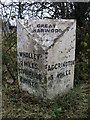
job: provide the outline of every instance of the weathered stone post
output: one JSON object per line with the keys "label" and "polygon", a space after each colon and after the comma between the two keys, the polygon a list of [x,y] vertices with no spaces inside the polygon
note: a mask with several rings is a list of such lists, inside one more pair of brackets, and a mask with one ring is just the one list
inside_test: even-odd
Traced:
{"label": "weathered stone post", "polygon": [[28,91],[29,93],[42,98],[46,98],[51,99],[58,95],[60,95],[64,94],[72,88],[73,88],[74,78],[74,72],[75,56],[75,52],[76,32],[76,22],[75,20],[55,19],[51,19],[27,20],[23,20],[19,19],[18,21],[17,19],[17,41],[18,61],[18,78],[20,87],[24,90]]}

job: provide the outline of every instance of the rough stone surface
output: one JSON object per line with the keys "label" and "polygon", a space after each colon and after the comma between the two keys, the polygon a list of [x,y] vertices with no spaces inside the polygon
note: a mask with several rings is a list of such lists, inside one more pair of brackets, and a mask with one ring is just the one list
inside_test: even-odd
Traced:
{"label": "rough stone surface", "polygon": [[18,61],[18,78],[20,86],[22,89],[28,91],[29,93],[42,98],[47,98],[51,99],[58,95],[61,95],[65,93],[72,88],[73,88],[74,76],[75,53],[76,30],[76,21],[74,20],[66,20],[62,19],[60,20],[58,19],[54,20],[48,19],[38,20],[19,20],[21,19],[17,20],[17,41]]}

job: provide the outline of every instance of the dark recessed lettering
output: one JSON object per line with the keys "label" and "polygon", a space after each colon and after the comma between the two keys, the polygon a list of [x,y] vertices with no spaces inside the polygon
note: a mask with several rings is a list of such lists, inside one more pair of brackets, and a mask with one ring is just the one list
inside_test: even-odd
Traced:
{"label": "dark recessed lettering", "polygon": [[41,55],[39,54],[32,53],[24,52],[19,52],[20,57],[24,58],[28,58],[36,60],[39,60]]}
{"label": "dark recessed lettering", "polygon": [[57,78],[63,78],[65,76],[63,71],[62,73],[58,73],[57,76]]}
{"label": "dark recessed lettering", "polygon": [[37,29],[37,32],[41,32],[40,29]]}
{"label": "dark recessed lettering", "polygon": [[27,79],[21,76],[20,77],[20,82],[28,85],[31,87],[37,88],[37,84],[38,85],[35,81],[30,80],[32,79]]}
{"label": "dark recessed lettering", "polygon": [[24,61],[24,66],[27,67],[35,69],[38,69],[38,65],[36,63],[32,63],[31,61],[31,63],[28,61]]}
{"label": "dark recessed lettering", "polygon": [[55,69],[64,68],[65,67],[74,65],[74,60],[72,61],[66,61],[62,63],[58,63],[51,65],[45,65],[45,69],[48,69],[48,71],[51,71]]}
{"label": "dark recessed lettering", "polygon": [[71,74],[71,70],[67,70],[63,72],[57,74],[57,78],[62,78]]}
{"label": "dark recessed lettering", "polygon": [[54,29],[51,29],[51,32],[54,32]]}
{"label": "dark recessed lettering", "polygon": [[71,70],[67,70],[66,72],[66,76],[71,74]]}
{"label": "dark recessed lettering", "polygon": [[55,67],[53,68],[57,69],[58,68],[58,64],[55,64]]}
{"label": "dark recessed lettering", "polygon": [[44,31],[46,32],[50,32],[50,29],[45,29]]}
{"label": "dark recessed lettering", "polygon": [[49,75],[51,76],[47,79],[49,80],[53,80],[54,76],[53,78],[53,75]]}
{"label": "dark recessed lettering", "polygon": [[40,24],[37,24],[37,28],[40,28]]}
{"label": "dark recessed lettering", "polygon": [[31,79],[35,79],[40,80],[42,79],[42,75],[41,74],[36,72],[37,71],[32,71],[31,69],[23,68],[25,69],[20,68],[19,70],[19,74],[25,75],[27,77]]}
{"label": "dark recessed lettering", "polygon": [[41,29],[41,32],[44,32],[44,29]]}

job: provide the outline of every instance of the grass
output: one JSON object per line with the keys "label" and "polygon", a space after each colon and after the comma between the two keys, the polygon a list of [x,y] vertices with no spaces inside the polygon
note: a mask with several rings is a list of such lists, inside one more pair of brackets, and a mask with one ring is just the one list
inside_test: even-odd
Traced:
{"label": "grass", "polygon": [[78,85],[66,95],[62,96],[63,97],[58,97],[53,100],[49,100],[47,99],[46,101],[42,100],[38,100],[36,97],[32,96],[26,92],[21,91],[19,88],[17,81],[16,82],[16,83],[11,85],[4,80],[3,83],[3,114],[3,118],[28,118],[38,118],[36,119],[43,118],[48,118],[55,119],[60,118],[65,120],[70,118],[87,118],[88,100],[88,96],[85,92],[85,84],[82,84]]}

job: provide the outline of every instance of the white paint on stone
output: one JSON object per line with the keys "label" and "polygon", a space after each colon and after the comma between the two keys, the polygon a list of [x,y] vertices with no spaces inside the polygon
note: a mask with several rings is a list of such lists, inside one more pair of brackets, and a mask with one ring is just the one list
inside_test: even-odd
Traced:
{"label": "white paint on stone", "polygon": [[[19,76],[18,74],[19,83],[22,89],[27,91],[30,93],[43,98],[47,98],[51,99],[60,94],[61,95],[65,93],[72,88],[73,88],[74,76],[74,72],[75,52],[76,32],[76,21],[74,20],[69,20],[59,19],[53,20],[49,19],[29,20],[20,20],[20,18],[17,22],[17,41],[18,61],[18,65],[20,70],[18,70]],[[44,32],[47,28],[48,32]],[[58,32],[54,31],[57,30]]]}

